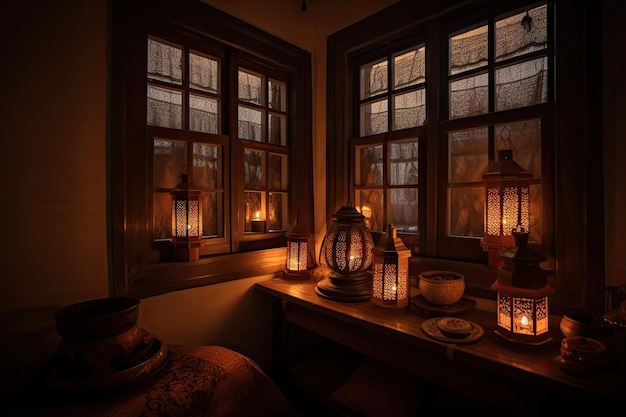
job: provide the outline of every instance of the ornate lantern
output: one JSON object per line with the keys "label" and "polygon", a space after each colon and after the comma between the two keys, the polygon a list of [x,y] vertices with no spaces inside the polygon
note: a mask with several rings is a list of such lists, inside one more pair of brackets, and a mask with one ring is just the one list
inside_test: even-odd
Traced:
{"label": "ornate lantern", "polygon": [[533,174],[523,169],[512,159],[512,149],[498,150],[498,161],[483,175],[484,187],[484,237],[481,243],[482,248],[489,253],[489,266],[499,267],[502,263],[498,255],[506,249],[515,245],[511,230],[519,225],[529,231],[530,189],[529,184]]}
{"label": "ornate lantern", "polygon": [[409,270],[408,263],[411,252],[397,236],[397,230],[393,224],[389,224],[385,235],[381,236],[373,251],[372,278],[372,294],[370,300],[371,304],[387,307],[402,308],[408,306],[409,296]]}
{"label": "ornate lantern", "polygon": [[546,257],[536,252],[527,246],[529,234],[520,227],[511,231],[517,246],[508,249],[501,254],[503,265],[498,269],[497,279],[491,287],[498,291],[497,300],[497,328],[496,333],[508,340],[530,344],[542,344],[552,339],[548,335],[548,298],[554,291],[547,283],[547,272],[539,267],[539,263],[545,261]]}
{"label": "ornate lantern", "polygon": [[290,229],[285,234],[287,241],[287,247],[286,268],[284,272],[284,277],[294,279],[305,279],[309,277],[308,264],[308,242],[309,236],[299,218]]}
{"label": "ornate lantern", "polygon": [[316,288],[317,294],[323,297],[339,301],[367,301],[371,294],[371,274],[368,270],[372,263],[373,237],[364,222],[364,216],[349,202],[333,215],[333,223],[329,228],[324,238],[320,253],[320,264],[330,269],[329,275],[318,282]]}
{"label": "ornate lantern", "polygon": [[199,260],[199,250],[202,240],[202,234],[203,230],[202,219],[201,191],[195,188],[190,178],[187,174],[183,174],[181,182],[171,191],[172,199],[172,244],[174,248],[174,260],[179,261],[187,262]]}

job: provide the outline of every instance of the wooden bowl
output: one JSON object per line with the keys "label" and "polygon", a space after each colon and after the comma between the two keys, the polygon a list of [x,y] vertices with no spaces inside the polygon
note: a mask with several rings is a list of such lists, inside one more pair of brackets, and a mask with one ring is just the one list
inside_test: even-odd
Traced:
{"label": "wooden bowl", "polygon": [[424,299],[430,303],[437,305],[452,305],[459,301],[463,296],[465,288],[464,275],[452,271],[437,270],[433,271],[425,271],[419,274],[419,281],[418,286]]}

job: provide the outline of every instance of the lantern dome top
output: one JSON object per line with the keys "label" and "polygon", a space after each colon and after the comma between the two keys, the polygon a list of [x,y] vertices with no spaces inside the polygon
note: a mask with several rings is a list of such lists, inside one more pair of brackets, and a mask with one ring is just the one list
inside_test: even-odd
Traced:
{"label": "lantern dome top", "polygon": [[333,219],[337,221],[356,222],[363,221],[365,217],[354,207],[349,200],[346,205],[342,207],[333,215]]}
{"label": "lantern dome top", "polygon": [[532,172],[527,171],[514,161],[512,155],[512,149],[504,149],[498,151],[498,159],[487,172],[483,174],[483,179],[486,180],[493,178],[498,179],[504,177],[527,178],[532,178],[533,176]]}

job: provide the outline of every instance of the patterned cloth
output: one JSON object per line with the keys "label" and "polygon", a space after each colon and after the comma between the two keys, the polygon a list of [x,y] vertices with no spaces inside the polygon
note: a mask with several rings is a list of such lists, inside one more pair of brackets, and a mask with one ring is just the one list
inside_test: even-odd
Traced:
{"label": "patterned cloth", "polygon": [[124,417],[173,417],[177,416],[192,417],[268,417],[285,415],[289,409],[288,402],[281,391],[267,375],[250,358],[229,349],[218,346],[177,346],[169,346],[170,359],[163,370],[149,380],[114,395],[90,401],[82,401],[78,404],[66,404],[39,409],[37,415],[49,417],[55,416]]}

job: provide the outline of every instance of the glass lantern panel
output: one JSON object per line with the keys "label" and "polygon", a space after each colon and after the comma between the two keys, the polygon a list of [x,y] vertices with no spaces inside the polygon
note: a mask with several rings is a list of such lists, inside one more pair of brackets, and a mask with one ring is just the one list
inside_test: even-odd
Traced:
{"label": "glass lantern panel", "polygon": [[449,47],[450,65],[449,74],[452,75],[487,66],[488,58],[488,29],[486,25],[473,29],[469,30],[451,37],[449,43]]}
{"label": "glass lantern panel", "polygon": [[178,90],[148,85],[147,90],[147,125],[156,126],[178,129],[182,129],[182,92]]}
{"label": "glass lantern panel", "polygon": [[149,79],[161,81],[176,85],[182,85],[182,48],[174,46],[149,38],[148,41],[147,73]]}
{"label": "glass lantern panel", "polygon": [[298,241],[289,241],[288,244],[287,263],[286,268],[290,271],[306,271],[308,264],[308,244],[306,241],[302,242]]}
{"label": "glass lantern panel", "polygon": [[215,59],[210,58],[206,56],[201,55],[197,52],[191,52],[189,55],[189,86],[194,89],[215,94],[219,93],[220,80],[219,79],[219,62]]}
{"label": "glass lantern panel", "polygon": [[283,154],[271,153],[269,155],[269,178],[268,185],[270,189],[274,190],[287,191],[288,187],[288,156]]}
{"label": "glass lantern panel", "polygon": [[240,69],[238,75],[238,99],[250,103],[261,105],[262,103],[262,80],[261,76],[245,71]]}
{"label": "glass lantern panel", "polygon": [[396,130],[414,127],[425,124],[426,118],[426,109],[425,90],[424,88],[393,96],[393,129]]}
{"label": "glass lantern panel", "polygon": [[513,333],[531,335],[535,335],[535,300],[527,298],[523,298],[513,297],[513,315],[512,319],[513,327]]}
{"label": "glass lantern panel", "polygon": [[547,102],[547,91],[548,83],[547,79],[548,71],[547,58],[545,57],[529,61],[504,67],[496,70],[495,75],[496,91],[495,110],[499,111],[533,105]]}
{"label": "glass lantern panel", "polygon": [[528,15],[524,12],[502,19],[496,20],[495,27],[495,48],[496,62],[522,55],[547,48],[547,24],[548,20],[547,13],[547,7],[545,4],[536,8],[528,10]]}
{"label": "glass lantern panel", "polygon": [[498,300],[497,307],[498,311],[497,318],[498,322],[498,326],[506,330],[511,331],[512,329],[511,325],[512,309],[512,297],[508,296],[498,293]]}
{"label": "glass lantern panel", "polygon": [[388,64],[386,59],[376,61],[363,65],[360,69],[360,98],[364,99],[388,92]]}
{"label": "glass lantern panel", "polygon": [[488,90],[488,74],[479,74],[477,75],[464,78],[450,82],[450,99],[449,110],[451,119],[462,117],[484,114],[488,112],[488,103],[489,99]]}
{"label": "glass lantern panel", "polygon": [[387,99],[361,104],[360,130],[361,136],[365,136],[388,132],[388,101]]}
{"label": "glass lantern panel", "polygon": [[219,124],[220,119],[219,108],[219,101],[215,99],[196,95],[190,93],[189,100],[189,130],[192,131],[207,133],[218,134],[220,129]]}
{"label": "glass lantern panel", "polygon": [[238,137],[242,139],[260,142],[263,140],[262,133],[262,122],[263,114],[260,110],[256,110],[248,107],[240,106],[238,108]]}
{"label": "glass lantern panel", "polygon": [[425,65],[425,47],[420,47],[394,56],[393,61],[394,90],[414,85],[425,82],[426,78]]}

